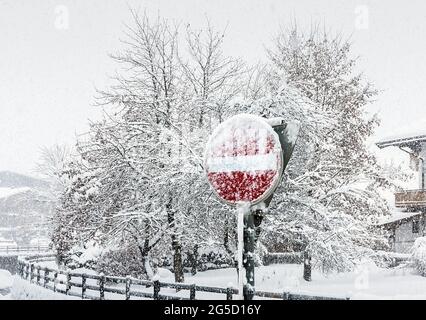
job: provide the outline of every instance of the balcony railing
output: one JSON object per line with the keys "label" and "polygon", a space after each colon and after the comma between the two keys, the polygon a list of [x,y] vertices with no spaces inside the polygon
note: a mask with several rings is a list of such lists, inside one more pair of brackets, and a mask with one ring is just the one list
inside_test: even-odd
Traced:
{"label": "balcony railing", "polygon": [[395,203],[396,207],[400,208],[415,207],[426,207],[426,190],[422,190],[418,189],[420,190],[408,190],[396,193],[395,194]]}

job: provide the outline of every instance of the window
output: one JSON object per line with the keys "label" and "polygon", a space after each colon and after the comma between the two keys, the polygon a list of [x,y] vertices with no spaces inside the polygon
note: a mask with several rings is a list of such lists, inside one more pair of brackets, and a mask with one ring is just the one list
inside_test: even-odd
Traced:
{"label": "window", "polygon": [[420,225],[418,220],[413,220],[412,223],[412,233],[419,233],[420,229]]}

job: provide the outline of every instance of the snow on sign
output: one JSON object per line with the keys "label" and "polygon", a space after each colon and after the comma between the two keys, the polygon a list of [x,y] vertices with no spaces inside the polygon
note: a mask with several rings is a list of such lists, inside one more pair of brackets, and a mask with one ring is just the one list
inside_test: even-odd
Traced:
{"label": "snow on sign", "polygon": [[272,193],[279,182],[281,174],[283,162],[281,146],[278,135],[263,118],[246,114],[241,114],[232,117],[217,127],[212,134],[207,145],[205,156],[205,167],[208,180],[219,197],[229,204],[246,203],[256,204],[262,201]]}

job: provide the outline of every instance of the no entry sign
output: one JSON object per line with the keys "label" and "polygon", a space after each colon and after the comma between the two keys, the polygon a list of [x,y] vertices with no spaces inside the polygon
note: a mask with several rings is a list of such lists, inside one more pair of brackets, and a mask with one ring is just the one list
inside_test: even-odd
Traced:
{"label": "no entry sign", "polygon": [[266,198],[272,193],[279,182],[282,170],[283,162],[282,152],[279,137],[269,124],[261,117],[244,114],[240,114],[229,119],[218,126],[211,136],[207,145],[205,156],[205,167],[208,180],[219,197],[229,204],[248,203],[255,204],[260,202]]}

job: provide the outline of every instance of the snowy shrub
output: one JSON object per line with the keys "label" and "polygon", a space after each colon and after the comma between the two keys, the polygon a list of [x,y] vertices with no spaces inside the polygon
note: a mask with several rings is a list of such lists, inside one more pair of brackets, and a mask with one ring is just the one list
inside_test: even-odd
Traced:
{"label": "snowy shrub", "polygon": [[234,265],[234,259],[220,246],[214,246],[216,247],[204,248],[199,251],[199,257],[197,261],[197,267],[199,271],[203,271],[213,269],[233,267]]}
{"label": "snowy shrub", "polygon": [[426,237],[420,237],[415,240],[415,241],[413,246],[411,250],[412,255],[411,258],[414,266],[416,270],[420,275],[425,276],[426,276]]}
{"label": "snowy shrub", "polygon": [[109,275],[120,276],[131,276],[137,278],[146,278],[146,274],[144,265],[141,258],[140,253],[136,247],[118,250],[112,250],[108,252],[101,255],[97,262],[95,268],[97,272],[102,273]]}
{"label": "snowy shrub", "polygon": [[[234,261],[233,257],[229,255],[223,247],[218,245],[206,247],[201,247],[198,251],[198,255],[196,263],[197,271],[203,271],[216,269],[234,267]],[[193,266],[193,253],[191,252],[184,251],[182,255],[183,259],[183,265],[185,272],[190,272]],[[165,268],[172,269],[173,263],[173,257],[171,253],[160,258],[159,266]]]}
{"label": "snowy shrub", "polygon": [[267,247],[260,242],[258,242],[256,247],[255,252],[254,258],[255,266],[259,266],[263,265],[264,260],[268,253]]}
{"label": "snowy shrub", "polygon": [[65,257],[64,262],[67,267],[71,269],[81,268],[94,269],[97,263],[98,259],[102,253],[103,248],[98,245],[93,241],[90,241],[84,245],[86,246],[74,246],[68,253]]}
{"label": "snowy shrub", "polygon": [[399,253],[380,250],[378,250],[374,252],[374,253],[371,257],[374,261],[377,266],[383,268],[390,268],[398,266],[404,264],[408,261],[410,260],[410,254],[406,253]]}
{"label": "snowy shrub", "polygon": [[302,264],[303,262],[303,253],[301,252],[283,252],[279,253],[269,253],[264,255],[262,261],[264,265],[277,264]]}

